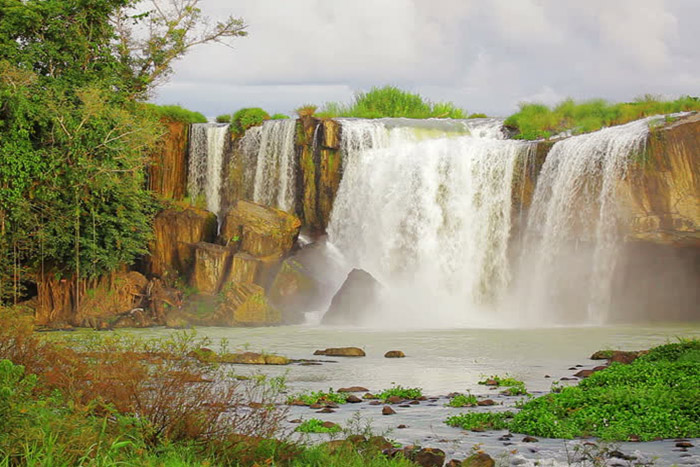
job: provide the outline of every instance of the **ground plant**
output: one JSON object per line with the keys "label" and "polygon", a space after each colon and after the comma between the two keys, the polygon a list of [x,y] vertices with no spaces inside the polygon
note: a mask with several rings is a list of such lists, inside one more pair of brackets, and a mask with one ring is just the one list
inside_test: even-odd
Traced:
{"label": "ground plant", "polygon": [[[582,381],[576,386],[563,388],[558,392],[533,399],[520,405],[520,411],[510,418],[499,415],[504,423],[500,425],[515,432],[538,436],[569,439],[577,437],[593,436],[610,441],[640,440],[647,441],[660,438],[695,437],[700,436],[700,368],[700,340],[692,339],[664,345],[652,349],[629,364],[612,363],[609,368],[597,372]],[[472,413],[447,419],[446,423],[455,426],[489,425],[492,413]]]}
{"label": "ground plant", "polygon": [[289,396],[287,399],[287,403],[299,402],[308,405],[328,403],[343,404],[347,402],[347,395],[344,393],[335,392],[331,387],[328,391],[318,391],[298,394]]}
{"label": "ground plant", "polygon": [[392,387],[384,390],[377,395],[378,398],[385,401],[391,396],[398,397],[402,399],[413,400],[421,398],[423,396],[421,388],[406,388],[400,385],[396,385]]}
{"label": "ground plant", "polygon": [[319,419],[313,418],[304,421],[297,427],[295,431],[306,433],[337,433],[341,431],[341,427],[336,424],[329,424]]}
{"label": "ground plant", "polygon": [[595,131],[605,127],[622,124],[648,116],[700,110],[700,97],[684,96],[672,101],[667,101],[654,96],[646,95],[632,102],[624,103],[610,103],[601,99],[597,99],[580,102],[576,102],[572,99],[568,99],[553,107],[535,103],[522,103],[518,112],[510,116],[505,120],[504,125],[514,131],[514,138],[528,140],[547,139],[551,137],[566,133],[577,134]]}
{"label": "ground plant", "polygon": [[471,394],[458,394],[450,399],[446,406],[455,407],[473,407],[477,406],[478,402],[477,397]]}

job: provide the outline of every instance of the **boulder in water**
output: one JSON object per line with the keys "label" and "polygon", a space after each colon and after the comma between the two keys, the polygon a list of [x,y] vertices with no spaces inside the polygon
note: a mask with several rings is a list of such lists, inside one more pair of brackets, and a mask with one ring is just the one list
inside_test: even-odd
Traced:
{"label": "boulder in water", "polygon": [[386,358],[403,358],[407,356],[402,351],[398,350],[392,350],[387,352],[386,352],[384,356]]}
{"label": "boulder in water", "polygon": [[369,273],[360,269],[353,269],[339,290],[333,298],[330,307],[323,317],[321,323],[341,325],[358,324],[362,322],[366,317],[370,316],[375,309],[380,287],[380,283]]}
{"label": "boulder in water", "polygon": [[364,351],[357,347],[343,347],[339,348],[328,348],[324,350],[315,350],[314,355],[336,356],[353,357],[362,357],[366,355]]}

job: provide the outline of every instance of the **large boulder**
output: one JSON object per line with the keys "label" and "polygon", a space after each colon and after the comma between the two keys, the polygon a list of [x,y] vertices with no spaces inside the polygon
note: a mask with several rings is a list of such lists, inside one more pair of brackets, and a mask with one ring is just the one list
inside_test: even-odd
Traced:
{"label": "large boulder", "polygon": [[311,311],[319,295],[319,284],[311,275],[310,271],[296,257],[290,257],[282,263],[269,290],[268,295],[273,305],[281,310],[285,322],[291,324],[303,322],[303,313]]}
{"label": "large boulder", "polygon": [[148,260],[147,269],[150,274],[164,278],[188,274],[193,264],[194,258],[193,244],[200,242],[212,242],[216,236],[217,224],[216,216],[212,213],[205,210],[193,207],[187,207],[183,209],[169,209],[159,212],[154,221],[154,239],[150,247],[151,254]]}
{"label": "large boulder", "polygon": [[216,310],[213,324],[229,326],[261,326],[279,324],[281,320],[279,311],[272,307],[268,302],[263,288],[255,284],[230,282],[222,292],[223,300]]}
{"label": "large boulder", "polygon": [[291,250],[298,236],[301,225],[300,219],[286,212],[247,201],[241,200],[225,215],[221,230],[219,240],[226,245],[233,243],[239,244],[239,250],[255,257],[263,257],[276,256],[280,258]]}
{"label": "large boulder", "polygon": [[376,309],[378,299],[381,285],[372,275],[365,271],[360,269],[353,269],[348,275],[345,281],[333,298],[330,306],[324,315],[321,322],[322,324],[345,325],[354,325],[362,323],[367,317],[371,316]]}
{"label": "large boulder", "polygon": [[198,292],[203,293],[213,294],[219,291],[231,268],[231,264],[234,251],[228,247],[204,242],[200,242],[193,245],[194,253],[194,265],[190,279],[190,285],[195,288]]}

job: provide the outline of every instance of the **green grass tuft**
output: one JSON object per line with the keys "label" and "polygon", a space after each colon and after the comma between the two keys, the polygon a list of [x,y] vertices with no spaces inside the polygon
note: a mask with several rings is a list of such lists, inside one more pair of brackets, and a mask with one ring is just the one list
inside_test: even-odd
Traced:
{"label": "green grass tuft", "polygon": [[306,433],[336,433],[341,431],[341,427],[335,424],[331,426],[324,426],[324,422],[320,419],[312,418],[301,423],[295,430],[296,431]]}
{"label": "green grass tuft", "polygon": [[390,397],[395,396],[405,399],[410,400],[414,400],[422,397],[422,388],[405,388],[400,385],[398,385],[391,388],[386,389],[377,395],[377,397],[385,401]]}

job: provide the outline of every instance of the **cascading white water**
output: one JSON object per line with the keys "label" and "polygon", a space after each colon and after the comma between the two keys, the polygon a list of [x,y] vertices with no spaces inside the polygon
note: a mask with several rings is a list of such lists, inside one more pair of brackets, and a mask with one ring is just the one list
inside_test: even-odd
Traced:
{"label": "cascading white water", "polygon": [[498,302],[509,281],[507,247],[511,224],[511,188],[516,160],[528,151],[529,143],[502,140],[499,121],[463,123],[462,133],[472,125],[475,135],[465,136],[438,129],[438,139],[426,139],[426,128],[410,128],[393,121],[341,120],[344,173],[336,198],[328,230],[330,240],[342,253],[351,266],[365,269],[385,285],[381,308],[372,324],[390,322],[413,326],[447,327],[458,325],[486,324],[495,315],[480,312]]}
{"label": "cascading white water", "polygon": [[193,124],[191,127],[188,174],[188,192],[191,199],[195,200],[201,196],[205,196],[207,209],[220,216],[220,192],[222,177],[223,152],[229,128],[229,124],[204,123],[206,124]]}
{"label": "cascading white water", "polygon": [[[254,181],[253,200],[258,203],[292,212],[295,206],[296,184],[295,132],[296,128],[296,120],[292,119],[266,121],[258,132],[250,138],[255,138],[257,145],[256,167]],[[244,152],[254,150],[255,146],[251,144],[248,148],[242,147]]]}
{"label": "cascading white water", "polygon": [[550,324],[558,322],[573,322],[589,324],[602,324],[608,321],[614,271],[621,241],[618,225],[615,191],[617,182],[625,175],[630,157],[644,149],[650,118],[620,126],[608,128],[589,134],[571,137],[556,143],[550,151],[539,175],[527,225],[523,252],[520,260],[519,283],[516,299],[524,311],[522,315],[525,321],[534,324]]}

